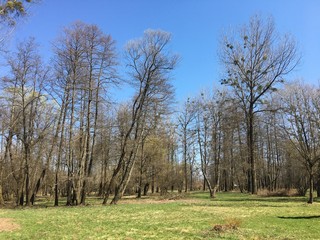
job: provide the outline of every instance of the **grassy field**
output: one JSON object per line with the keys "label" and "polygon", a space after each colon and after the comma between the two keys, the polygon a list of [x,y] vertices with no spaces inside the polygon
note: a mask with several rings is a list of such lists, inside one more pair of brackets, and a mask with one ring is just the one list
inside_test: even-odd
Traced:
{"label": "grassy field", "polygon": [[18,209],[0,209],[0,222],[12,224],[11,231],[0,231],[0,239],[252,239],[320,239],[320,203],[306,204],[306,198],[296,197],[260,197],[237,193],[220,193],[216,199],[210,200],[207,193],[193,193],[183,198],[175,200],[170,200],[154,197],[141,199],[127,198],[121,201],[117,206],[100,206],[101,201],[91,199],[91,205],[84,207],[50,207],[53,205],[44,206],[51,203],[43,203],[37,207]]}

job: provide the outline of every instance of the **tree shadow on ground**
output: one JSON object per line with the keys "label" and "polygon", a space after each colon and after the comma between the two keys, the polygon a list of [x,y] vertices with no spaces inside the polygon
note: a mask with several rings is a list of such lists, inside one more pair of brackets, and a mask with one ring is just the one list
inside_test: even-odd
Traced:
{"label": "tree shadow on ground", "polygon": [[256,196],[254,197],[250,197],[236,198],[238,197],[232,198],[225,198],[221,199],[217,198],[216,200],[220,201],[231,202],[272,202],[278,203],[276,202],[284,202],[282,203],[289,202],[305,202],[308,200],[304,197],[262,197]]}
{"label": "tree shadow on ground", "polygon": [[[191,194],[191,198],[201,199],[205,200],[209,198],[212,202],[231,203],[229,204],[236,203],[234,204],[242,202],[248,204],[257,204],[260,206],[267,206],[274,207],[276,206],[280,207],[284,207],[286,203],[306,203],[308,199],[304,196],[264,196],[248,194],[249,193],[230,192],[218,193],[216,198],[210,199],[208,193],[204,192],[195,192]],[[319,200],[315,199],[315,202],[319,202]]]}
{"label": "tree shadow on ground", "polygon": [[284,219],[298,219],[296,220],[305,219],[315,219],[320,218],[320,215],[315,215],[313,216],[287,216],[289,217],[284,216],[280,216],[277,218]]}

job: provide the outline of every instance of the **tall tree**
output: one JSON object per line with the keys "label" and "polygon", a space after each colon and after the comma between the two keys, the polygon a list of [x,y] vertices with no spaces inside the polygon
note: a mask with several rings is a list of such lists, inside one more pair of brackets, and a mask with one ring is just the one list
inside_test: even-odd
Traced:
{"label": "tall tree", "polygon": [[131,116],[129,125],[125,132],[117,163],[110,180],[108,188],[105,194],[103,203],[106,204],[112,189],[115,183],[117,178],[119,178],[118,183],[115,189],[115,194],[111,203],[116,204],[123,194],[130,179],[134,164],[135,164],[137,152],[145,126],[145,118],[143,117],[145,112],[152,109],[154,105],[158,105],[168,104],[172,99],[173,92],[171,83],[169,81],[169,74],[174,68],[177,62],[177,56],[170,53],[167,48],[171,37],[169,33],[158,30],[147,30],[141,39],[130,41],[127,46],[126,53],[127,66],[130,78],[130,82],[136,90],[130,112]]}
{"label": "tall tree", "polygon": [[80,22],[76,22],[64,31],[63,35],[55,44],[55,69],[57,81],[53,87],[55,93],[53,96],[60,105],[60,120],[57,126],[57,131],[60,135],[60,142],[58,150],[58,155],[56,163],[56,178],[55,205],[58,205],[58,175],[62,157],[61,153],[66,152],[66,161],[68,181],[67,182],[67,204],[85,204],[88,180],[91,176],[95,158],[95,150],[96,146],[98,121],[101,105],[107,101],[107,90],[118,83],[115,72],[116,58],[114,47],[114,42],[110,36],[105,34],[95,25],[90,25]]}
{"label": "tall tree", "polygon": [[[1,34],[0,41],[0,50],[3,51],[4,49],[3,45],[5,44],[5,41],[8,37],[12,31],[14,26],[16,23],[16,21],[26,14],[26,6],[30,3],[34,1],[30,0],[25,0],[21,1],[13,0],[7,0],[3,1],[4,0],[0,1],[0,30]],[[0,205],[4,205],[4,202],[2,194],[2,188],[1,179],[0,180]],[[3,160],[0,160],[0,178],[3,178],[2,177],[2,171],[3,167],[2,165],[4,164]]]}
{"label": "tall tree", "polygon": [[234,35],[228,36],[224,36],[221,47],[220,59],[225,68],[228,76],[220,82],[229,86],[234,90],[234,93],[245,114],[247,133],[247,160],[250,167],[248,174],[248,188],[251,193],[256,194],[257,192],[254,133],[255,115],[261,111],[264,97],[273,91],[278,83],[284,82],[284,77],[294,69],[298,62],[296,44],[289,36],[279,37],[275,31],[273,20],[271,18],[264,22],[258,15],[251,18],[249,25],[242,28]]}
{"label": "tall tree", "polygon": [[214,198],[214,193],[212,185],[210,179],[209,174],[209,167],[211,163],[210,158],[210,128],[209,115],[207,109],[207,103],[205,99],[203,97],[204,96],[202,93],[202,97],[197,101],[195,106],[197,110],[196,113],[196,122],[197,140],[198,146],[201,165],[201,170],[204,180],[203,188],[205,191],[205,186],[207,186],[209,190],[210,194],[210,197]]}
{"label": "tall tree", "polygon": [[225,133],[224,124],[224,113],[226,113],[226,93],[222,92],[216,91],[212,97],[207,97],[203,92],[200,98],[195,103],[195,109],[197,109],[196,116],[196,127],[199,153],[200,157],[202,174],[204,178],[205,184],[208,188],[210,193],[210,197],[214,198],[220,186],[222,153]]}
{"label": "tall tree", "polygon": [[195,118],[195,110],[190,101],[189,97],[187,101],[187,102],[184,103],[182,110],[178,117],[178,124],[180,131],[180,136],[181,138],[184,167],[184,182],[185,192],[189,191],[188,190],[188,159],[190,160],[190,153],[192,150],[191,146],[192,146],[191,142],[194,138],[194,130],[196,129],[192,129],[192,124]]}
{"label": "tall tree", "polygon": [[[11,103],[10,118],[9,130],[7,139],[6,158],[10,157],[10,153],[13,139],[16,135],[16,145],[20,142],[22,147],[21,152],[24,153],[20,156],[21,162],[21,170],[23,170],[19,179],[19,190],[20,204],[23,205],[25,195],[26,206],[30,204],[32,183],[31,178],[32,163],[39,157],[41,159],[41,153],[37,156],[34,151],[38,151],[41,146],[41,141],[46,134],[46,130],[49,126],[51,122],[41,118],[41,114],[48,113],[44,109],[45,102],[43,100],[43,87],[47,79],[47,71],[43,66],[40,58],[37,52],[37,46],[32,38],[18,46],[18,51],[10,56],[8,61],[11,71],[11,75],[3,79],[6,88],[10,94]],[[44,121],[43,123],[38,122],[40,119]],[[40,141],[40,146],[38,145]]]}

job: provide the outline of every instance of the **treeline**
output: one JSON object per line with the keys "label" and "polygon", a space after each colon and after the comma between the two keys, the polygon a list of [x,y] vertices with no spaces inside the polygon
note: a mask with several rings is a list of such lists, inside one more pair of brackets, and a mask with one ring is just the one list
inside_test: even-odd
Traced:
{"label": "treeline", "polygon": [[[303,196],[310,187],[310,204],[313,200],[313,187],[320,191],[319,159],[319,89],[300,82],[281,84],[298,63],[296,46],[293,40],[276,34],[272,20],[263,21],[260,17],[253,17],[248,26],[244,26],[233,36],[225,36],[221,44],[220,60],[226,71],[226,78],[220,81],[226,87],[201,93],[198,97],[190,98],[177,110],[174,103],[174,90],[171,82],[174,70],[180,58],[169,50],[170,34],[159,30],[147,30],[141,38],[129,41],[121,59],[117,54],[114,41],[111,36],[104,33],[96,26],[78,22],[66,28],[53,45],[53,54],[49,67],[43,62],[34,39],[30,39],[18,45],[16,50],[7,56],[8,73],[1,78],[0,138],[0,205],[6,201],[15,201],[17,205],[33,205],[39,195],[54,195],[54,205],[58,206],[63,196],[67,205],[86,204],[87,195],[97,195],[101,197],[103,204],[116,203],[125,194],[135,194],[139,197],[156,192],[163,194],[169,191],[190,191],[198,189],[209,190],[211,198],[218,191],[229,191],[233,190],[248,191],[254,194],[260,189],[275,191],[281,189],[296,189]],[[113,103],[111,92],[115,87],[119,91],[123,86],[134,88],[132,99],[122,103]],[[125,74],[119,71],[119,65],[124,66]]]}

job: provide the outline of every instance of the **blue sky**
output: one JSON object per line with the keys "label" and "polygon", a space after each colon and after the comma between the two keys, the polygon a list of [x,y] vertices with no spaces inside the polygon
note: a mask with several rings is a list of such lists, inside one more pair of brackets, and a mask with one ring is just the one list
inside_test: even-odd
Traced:
{"label": "blue sky", "polygon": [[140,37],[147,28],[161,29],[172,33],[173,37],[171,45],[172,51],[178,53],[181,57],[181,61],[174,73],[174,85],[176,89],[177,100],[184,101],[187,97],[197,95],[202,89],[210,89],[214,86],[218,86],[222,75],[222,69],[217,56],[219,45],[219,39],[226,30],[240,26],[248,22],[249,18],[255,14],[260,14],[265,17],[273,16],[276,24],[276,28],[281,34],[288,33],[292,34],[298,42],[300,51],[302,55],[302,60],[295,72],[290,75],[290,79],[302,78],[307,82],[317,83],[320,79],[320,1],[313,0],[199,0],[54,0],[42,0],[41,4],[34,6],[30,9],[30,16],[19,25],[11,40],[12,46],[32,35],[40,45],[41,54],[47,58],[51,57],[51,45],[61,32],[63,28],[78,20],[88,23],[98,25],[105,33],[110,34],[116,41],[120,58],[124,45],[128,40]]}

